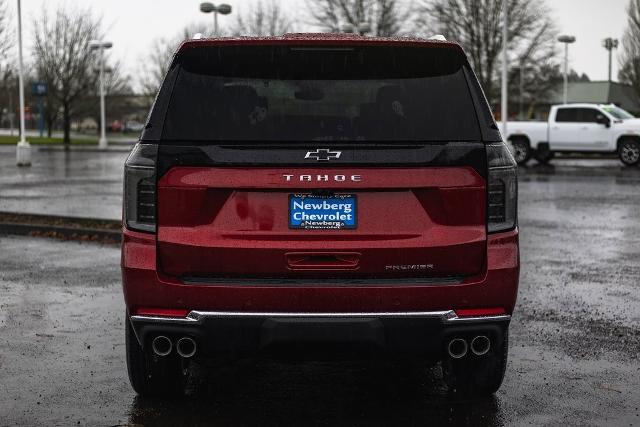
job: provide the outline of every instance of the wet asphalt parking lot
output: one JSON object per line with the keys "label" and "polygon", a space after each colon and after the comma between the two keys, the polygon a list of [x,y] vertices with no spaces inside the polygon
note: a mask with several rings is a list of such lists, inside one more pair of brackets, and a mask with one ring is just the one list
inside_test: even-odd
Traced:
{"label": "wet asphalt parking lot", "polygon": [[492,398],[452,400],[446,397],[436,369],[417,371],[383,363],[246,360],[215,370],[204,367],[195,369],[186,398],[174,402],[138,399],[129,386],[126,375],[123,321],[124,309],[120,286],[119,247],[36,238],[0,236],[0,425],[368,425],[610,425],[617,426],[640,425],[640,168],[624,168],[615,160],[556,160],[552,166],[522,168],[520,174],[521,278],[519,300],[511,326],[510,359],[503,388]]}

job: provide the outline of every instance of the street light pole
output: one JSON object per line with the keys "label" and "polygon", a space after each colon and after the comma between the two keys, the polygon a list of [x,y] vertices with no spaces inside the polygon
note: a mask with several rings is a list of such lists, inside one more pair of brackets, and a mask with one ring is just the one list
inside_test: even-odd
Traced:
{"label": "street light pole", "polygon": [[611,82],[612,80],[612,51],[613,49],[617,49],[619,41],[616,39],[611,38],[607,38],[603,40],[602,44],[604,48],[608,50],[608,81]]}
{"label": "street light pole", "polygon": [[565,44],[564,72],[563,100],[563,104],[567,104],[568,100],[568,48],[569,44],[574,43],[576,39],[574,36],[566,35],[562,35],[558,37],[558,41]]}
{"label": "street light pole", "polygon": [[99,76],[100,84],[100,94],[101,134],[98,145],[100,149],[106,149],[108,144],[106,137],[106,119],[105,104],[104,81],[104,48],[100,48],[100,67]]}
{"label": "street light pole", "polygon": [[503,0],[502,3],[503,25],[502,32],[502,60],[501,93],[501,114],[503,139],[505,139],[505,143],[508,137],[507,130],[508,108],[508,57],[507,53],[508,35],[508,9],[507,0]]}
{"label": "street light pole", "polygon": [[200,11],[204,13],[214,13],[214,36],[217,37],[219,32],[218,27],[218,13],[225,15],[230,14],[232,10],[231,6],[227,4],[221,4],[217,6],[212,3],[208,2],[204,2],[200,4]]}
{"label": "street light pole", "polygon": [[106,136],[106,119],[105,96],[104,71],[104,50],[113,47],[111,42],[98,41],[94,40],[89,43],[90,50],[100,50],[99,69],[99,80],[100,102],[100,115],[101,119],[100,122],[101,133],[98,145],[100,149],[107,149],[108,143]]}
{"label": "street light pole", "polygon": [[519,120],[523,120],[523,107],[524,85],[524,60],[521,60],[520,64],[519,75],[519,109],[518,116]]}
{"label": "street light pole", "polygon": [[10,130],[10,134],[13,138],[14,130],[14,120],[13,99],[13,86],[11,83],[8,87],[9,105],[9,112]]}
{"label": "street light pole", "polygon": [[20,116],[20,139],[17,145],[16,154],[16,162],[18,166],[31,166],[31,149],[30,145],[26,140],[25,118],[24,113],[25,113],[23,71],[22,40],[21,9],[21,1],[17,0],[18,39],[19,61],[19,66],[18,70],[19,78],[19,94]]}

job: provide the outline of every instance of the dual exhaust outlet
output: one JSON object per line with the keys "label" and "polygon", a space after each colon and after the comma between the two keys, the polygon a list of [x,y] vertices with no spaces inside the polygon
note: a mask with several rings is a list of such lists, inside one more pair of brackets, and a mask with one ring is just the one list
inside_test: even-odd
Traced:
{"label": "dual exhaust outlet", "polygon": [[464,338],[455,338],[449,341],[447,348],[449,356],[455,359],[460,359],[467,355],[470,350],[475,356],[482,356],[487,354],[491,347],[491,341],[486,335],[479,335],[472,338],[469,344]]}
{"label": "dual exhaust outlet", "polygon": [[[196,341],[189,337],[182,337],[177,340],[175,344],[176,351],[178,355],[184,358],[189,358],[195,355],[197,348]],[[174,345],[170,338],[163,335],[159,335],[154,338],[152,342],[152,351],[158,356],[167,356],[172,352]]]}
{"label": "dual exhaust outlet", "polygon": [[[455,338],[449,341],[447,348],[449,356],[455,359],[460,359],[466,356],[470,350],[475,356],[482,356],[488,353],[491,347],[491,341],[486,335],[479,335],[472,338],[469,344],[464,338]],[[152,342],[152,351],[158,356],[167,356],[173,351],[173,342],[167,336],[159,335],[154,338]],[[195,355],[197,348],[196,341],[189,337],[181,337],[175,344],[177,354],[184,358],[189,358]]]}

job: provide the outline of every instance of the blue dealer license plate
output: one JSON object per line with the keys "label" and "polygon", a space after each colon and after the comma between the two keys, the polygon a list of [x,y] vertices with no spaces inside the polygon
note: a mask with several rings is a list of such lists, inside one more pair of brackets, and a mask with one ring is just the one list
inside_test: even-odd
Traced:
{"label": "blue dealer license plate", "polygon": [[355,229],[357,225],[357,201],[355,195],[345,194],[336,194],[327,196],[307,194],[291,194],[289,197],[289,227],[296,229]]}

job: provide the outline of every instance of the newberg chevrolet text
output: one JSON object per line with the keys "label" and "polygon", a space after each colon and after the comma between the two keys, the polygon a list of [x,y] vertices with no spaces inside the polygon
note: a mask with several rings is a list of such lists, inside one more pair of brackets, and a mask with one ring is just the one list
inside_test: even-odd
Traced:
{"label": "newberg chevrolet text", "polygon": [[371,38],[349,35],[292,34],[274,38],[206,39],[185,41],[175,54],[144,129],[125,166],[122,272],[126,311],[127,362],[131,384],[140,395],[166,395],[182,392],[189,362],[209,359],[226,360],[261,354],[304,351],[354,354],[415,361],[440,361],[451,391],[490,395],[501,386],[507,361],[508,328],[517,293],[519,269],[516,166],[498,131],[482,91],[460,45],[440,40]]}

